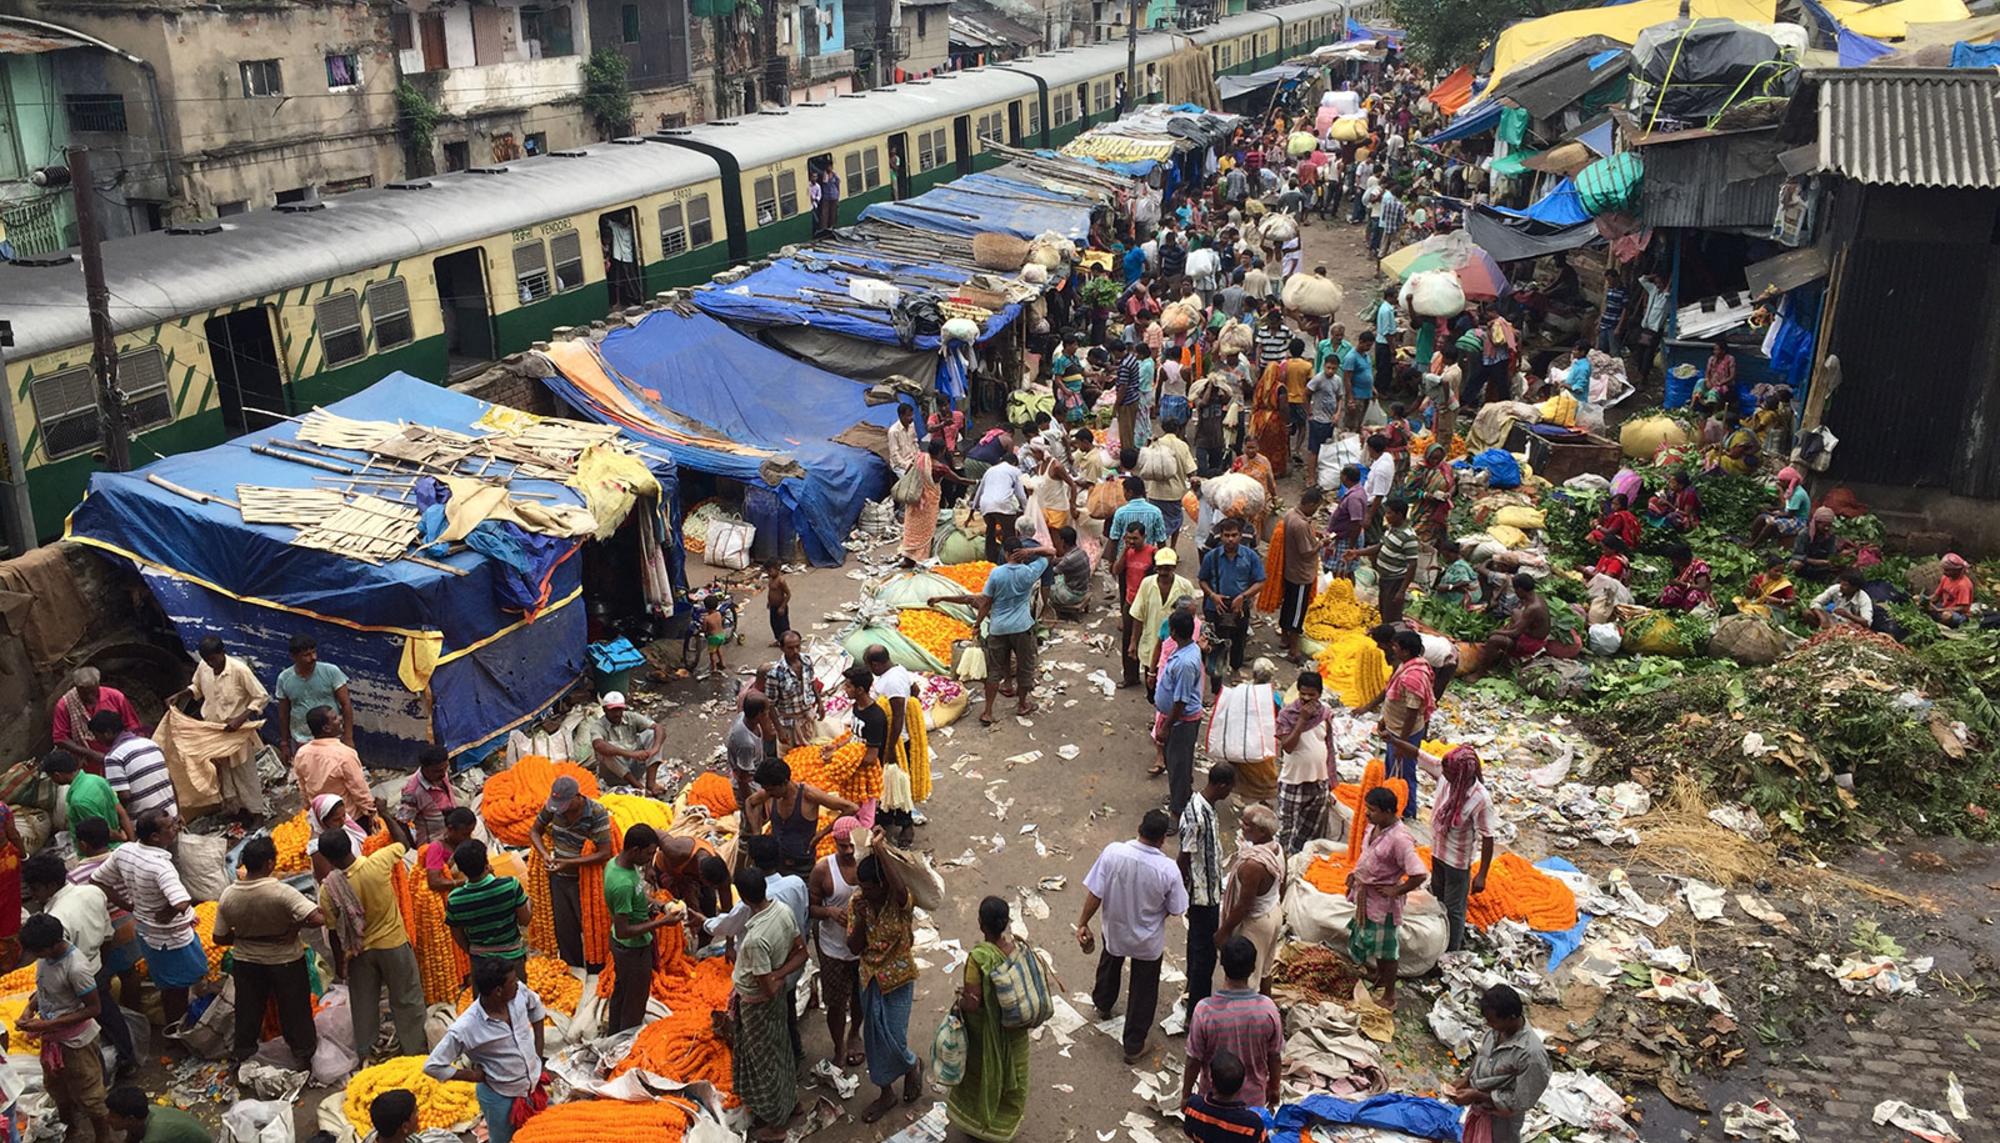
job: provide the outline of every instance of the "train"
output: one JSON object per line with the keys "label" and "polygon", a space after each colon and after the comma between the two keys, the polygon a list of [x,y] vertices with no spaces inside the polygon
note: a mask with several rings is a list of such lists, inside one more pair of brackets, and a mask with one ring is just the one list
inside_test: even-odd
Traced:
{"label": "train", "polygon": [[[1117,41],[1047,52],[846,95],[298,203],[183,225],[106,244],[104,255],[121,382],[133,416],[132,462],[200,449],[352,394],[397,369],[440,384],[663,290],[705,282],[719,271],[809,237],[808,164],[830,164],[843,180],[839,219],[850,224],[871,203],[908,195],[1002,161],[986,144],[1055,148],[1116,115],[1127,64],[1127,44]],[[29,517],[19,532],[41,543],[56,537],[102,458],[83,278],[73,252],[0,264],[0,312],[14,332],[7,358],[6,476],[27,493],[0,507]],[[1141,100],[1184,98],[1162,80],[1164,65],[1180,53],[1205,50],[1217,75],[1251,73],[1345,38],[1347,20],[1368,20],[1382,0],[1309,0],[1230,15],[1196,31],[1145,31],[1136,41]]]}

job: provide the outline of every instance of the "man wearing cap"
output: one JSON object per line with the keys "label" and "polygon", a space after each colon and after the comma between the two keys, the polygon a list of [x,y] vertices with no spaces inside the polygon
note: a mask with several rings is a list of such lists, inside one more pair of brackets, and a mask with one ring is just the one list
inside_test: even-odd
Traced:
{"label": "man wearing cap", "polygon": [[602,714],[584,719],[575,732],[574,751],[577,758],[586,759],[606,785],[619,784],[636,786],[649,794],[659,793],[655,783],[660,743],[654,720],[629,710],[625,694],[613,690],[602,697]]}
{"label": "man wearing cap", "polygon": [[[570,966],[587,967],[585,959],[580,878],[582,868],[607,862],[614,854],[610,814],[602,804],[581,794],[576,778],[565,775],[556,779],[545,807],[536,817],[531,828],[531,844],[538,858],[548,863],[552,912],[560,955]],[[595,846],[589,854],[583,852],[586,842]]]}
{"label": "man wearing cap", "polygon": [[1141,583],[1127,612],[1134,623],[1134,646],[1130,652],[1139,664],[1145,685],[1149,691],[1153,685],[1162,633],[1168,619],[1182,601],[1200,599],[1200,592],[1193,582],[1178,573],[1178,555],[1174,548],[1163,547],[1153,553],[1154,574]]}

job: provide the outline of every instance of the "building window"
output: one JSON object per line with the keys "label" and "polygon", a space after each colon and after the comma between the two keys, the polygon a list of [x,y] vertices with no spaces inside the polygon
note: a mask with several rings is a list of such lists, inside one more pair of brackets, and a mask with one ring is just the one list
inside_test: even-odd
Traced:
{"label": "building window", "polygon": [[525,304],[550,295],[551,287],[544,244],[539,239],[517,244],[513,249],[513,261],[519,301]]}
{"label": "building window", "polygon": [[640,18],[638,4],[625,4],[621,8],[622,38],[624,43],[637,43],[640,38]]}
{"label": "building window", "polygon": [[573,39],[573,26],[570,7],[565,5],[547,8],[526,6],[521,9],[522,38],[530,58],[542,58],[575,54]]}
{"label": "building window", "polygon": [[684,253],[688,248],[688,239],[684,226],[684,210],[681,204],[676,203],[662,208],[659,213],[659,223],[663,259]]}
{"label": "building window", "polygon": [[547,138],[545,132],[528,133],[524,138],[523,145],[524,155],[531,157],[545,154],[547,150]]}
{"label": "building window", "polygon": [[580,234],[574,230],[554,236],[550,241],[550,251],[554,262],[556,287],[559,292],[576,289],[584,284],[585,278]]}
{"label": "building window", "polygon": [[469,165],[469,144],[465,141],[444,142],[443,149],[445,168],[447,172],[464,171]]}
{"label": "building window", "polygon": [[126,113],[124,95],[116,93],[73,93],[65,98],[71,130],[82,132],[123,133],[127,130]]}
{"label": "building window", "polygon": [[796,172],[791,170],[780,171],[777,177],[778,197],[778,213],[781,218],[789,218],[799,213],[799,204]]}
{"label": "building window", "polygon": [[271,58],[270,60],[242,61],[239,66],[243,96],[247,98],[281,96],[283,92],[279,61]]}
{"label": "building window", "polygon": [[916,34],[919,40],[927,36],[927,9],[923,8],[918,8],[917,13],[917,23]]}
{"label": "building window", "polygon": [[325,56],[327,86],[330,91],[352,90],[359,87],[362,82],[357,55],[353,53],[333,53]]}
{"label": "building window", "polygon": [[390,24],[392,32],[392,41],[394,49],[399,52],[412,50],[416,47],[413,27],[414,15],[408,12],[397,11],[390,14]]}
{"label": "building window", "polygon": [[325,367],[332,368],[358,360],[366,355],[366,343],[362,330],[359,297],[352,291],[345,291],[322,299],[315,303],[315,319],[323,350]]}
{"label": "building window", "polygon": [[406,281],[400,277],[393,277],[367,286],[366,300],[375,348],[378,352],[410,343],[413,339],[413,329]]}
{"label": "building window", "polygon": [[767,225],[777,220],[777,199],[774,179],[769,176],[756,179],[753,183],[753,198],[757,225]]}
{"label": "building window", "polygon": [[248,207],[247,200],[235,200],[226,202],[220,202],[216,204],[216,213],[218,218],[229,217],[245,213]]}
{"label": "building window", "polygon": [[711,244],[714,240],[709,197],[706,193],[692,197],[687,201],[686,208],[689,248],[699,248]]}
{"label": "building window", "polygon": [[307,201],[312,191],[309,185],[276,191],[274,197],[274,202],[278,205],[285,205],[303,203]]}

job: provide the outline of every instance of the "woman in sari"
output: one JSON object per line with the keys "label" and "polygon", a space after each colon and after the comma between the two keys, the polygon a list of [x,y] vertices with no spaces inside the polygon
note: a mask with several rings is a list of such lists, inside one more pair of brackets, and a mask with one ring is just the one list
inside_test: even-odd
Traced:
{"label": "woman in sari", "polygon": [[1253,440],[1265,455],[1266,468],[1279,477],[1286,475],[1290,434],[1285,383],[1285,361],[1274,361],[1264,368],[1253,394],[1249,437],[1245,445],[1246,461],[1252,454],[1248,443]]}
{"label": "woman in sari", "polygon": [[1009,933],[1010,913],[1008,902],[998,896],[987,896],[978,906],[982,941],[972,949],[964,969],[957,1007],[965,1023],[967,1052],[962,1079],[948,1091],[947,1110],[950,1124],[982,1143],[1008,1143],[1016,1137],[1026,1110],[1029,1076],[1029,1028],[1003,1028],[991,977],[1018,949]]}
{"label": "woman in sari", "polygon": [[1670,582],[1663,588],[1660,599],[1661,608],[1686,611],[1711,602],[1711,569],[1707,562],[1695,556],[1689,546],[1683,542],[1676,542],[1667,550],[1674,570]]}
{"label": "woman in sari", "polygon": [[306,849],[311,858],[316,881],[324,881],[334,867],[318,854],[318,838],[328,832],[343,830],[349,835],[353,852],[357,857],[364,854],[364,847],[369,834],[348,815],[345,802],[338,794],[324,793],[313,798],[308,812],[309,840]]}
{"label": "woman in sari", "polygon": [[1687,473],[1677,468],[1668,474],[1668,488],[1650,498],[1647,509],[1648,520],[1655,526],[1681,532],[1691,531],[1699,525],[1702,506],[1700,497]]}
{"label": "woman in sari", "polygon": [[918,498],[905,506],[903,521],[903,537],[898,553],[906,567],[913,567],[931,556],[933,535],[937,524],[944,481],[963,482],[944,461],[944,440],[934,434],[912,467],[922,484],[922,491]]}
{"label": "woman in sari", "polygon": [[1415,514],[1416,532],[1426,544],[1434,547],[1448,536],[1448,519],[1452,509],[1456,483],[1455,470],[1445,462],[1447,450],[1443,444],[1433,444],[1426,451],[1423,462],[1410,476],[1410,490],[1420,506]]}

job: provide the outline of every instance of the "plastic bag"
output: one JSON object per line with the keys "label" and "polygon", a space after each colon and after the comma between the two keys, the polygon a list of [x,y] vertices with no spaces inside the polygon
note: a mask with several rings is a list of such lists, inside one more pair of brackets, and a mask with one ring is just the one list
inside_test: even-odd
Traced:
{"label": "plastic bag", "polygon": [[932,1044],[932,1080],[945,1087],[955,1087],[963,1078],[969,1049],[967,1034],[959,1012],[949,1011],[941,1022]]}
{"label": "plastic bag", "polygon": [[1676,447],[1685,445],[1688,439],[1685,429],[1677,422],[1667,416],[1651,416],[1628,421],[1621,427],[1619,438],[1621,449],[1625,456],[1636,459],[1650,459],[1663,447]]}
{"label": "plastic bag", "polygon": [[1334,141],[1343,143],[1358,142],[1367,137],[1368,131],[1366,117],[1358,115],[1343,115],[1335,120],[1328,131]]}
{"label": "plastic bag", "polygon": [[1264,486],[1254,478],[1240,473],[1229,473],[1202,482],[1202,498],[1221,516],[1245,519],[1261,515],[1267,507],[1267,496]]}
{"label": "plastic bag", "polygon": [[735,570],[742,570],[750,566],[751,550],[755,535],[755,527],[747,522],[717,520],[709,526],[704,552],[705,565]]}
{"label": "plastic bag", "polygon": [[915,465],[897,479],[891,490],[891,498],[896,505],[910,505],[921,499],[925,490],[923,475]]}
{"label": "plastic bag", "polygon": [[1520,464],[1513,455],[1504,449],[1492,448],[1483,451],[1474,456],[1470,462],[1472,468],[1487,473],[1489,487],[1497,489],[1511,489],[1519,486],[1522,478]]}
{"label": "plastic bag", "polygon": [[914,905],[928,912],[935,912],[946,902],[945,885],[927,855],[886,844],[871,847],[870,851],[881,859],[895,865]]}
{"label": "plastic bag", "polygon": [[1622,635],[1615,623],[1594,623],[1589,627],[1586,639],[1586,649],[1589,653],[1600,656],[1613,656],[1620,650],[1622,643]]}
{"label": "plastic bag", "polygon": [[948,341],[976,342],[979,338],[980,326],[969,318],[951,318],[942,325],[942,337]]}
{"label": "plastic bag", "polygon": [[1492,517],[1490,523],[1496,525],[1503,525],[1525,531],[1541,530],[1545,525],[1545,515],[1541,510],[1518,505],[1510,505],[1500,508]]}
{"label": "plastic bag", "polygon": [[1467,305],[1466,295],[1456,273],[1449,271],[1418,271],[1405,280],[1398,298],[1404,306],[1421,316],[1438,317],[1453,317],[1463,312]]}
{"label": "plastic bag", "polygon": [[1340,287],[1330,279],[1311,274],[1297,273],[1286,279],[1281,295],[1282,303],[1286,309],[1313,316],[1331,317],[1339,313],[1344,303],[1344,294]]}
{"label": "plastic bag", "polygon": [[359,1061],[353,1050],[353,1029],[352,1010],[347,985],[337,984],[327,990],[312,1018],[318,1037],[318,1044],[310,1063],[309,1072],[313,1085],[319,1087],[339,1086],[359,1067]]}
{"label": "plastic bag", "polygon": [[892,627],[869,626],[854,629],[841,639],[841,646],[855,663],[861,662],[866,648],[872,644],[880,644],[886,648],[893,662],[910,670],[928,673],[938,673],[946,670],[946,665],[932,657],[929,653]]}
{"label": "plastic bag", "polygon": [[1674,656],[1685,656],[1695,649],[1688,646],[1673,617],[1665,612],[1653,611],[1641,616],[1626,625],[1622,643],[1625,649],[1635,653]]}
{"label": "plastic bag", "polygon": [[984,559],[984,539],[953,524],[941,530],[936,543],[935,554],[941,564],[967,563]]}
{"label": "plastic bag", "polygon": [[1233,763],[1262,761],[1276,756],[1275,707],[1271,685],[1251,683],[1224,688],[1215,701],[1213,715],[1208,725],[1206,745],[1208,756]]}
{"label": "plastic bag", "polygon": [[230,845],[226,836],[183,832],[179,838],[174,858],[174,864],[185,889],[195,902],[216,901],[232,881],[228,857]]}
{"label": "plastic bag", "polygon": [[1359,434],[1344,432],[1320,448],[1317,481],[1319,488],[1331,491],[1341,489],[1340,476],[1342,468],[1348,465],[1361,466],[1363,459],[1363,448]]}
{"label": "plastic bag", "polygon": [[1124,490],[1118,481],[1107,479],[1092,486],[1085,500],[1086,513],[1093,519],[1107,522],[1126,501]]}
{"label": "plastic bag", "polygon": [[222,1113],[220,1143],[294,1143],[293,1108],[289,1102],[254,1100],[238,1100]]}
{"label": "plastic bag", "polygon": [[1309,153],[1317,149],[1319,140],[1312,132],[1300,131],[1291,134],[1287,140],[1286,147],[1287,154],[1295,158]]}

